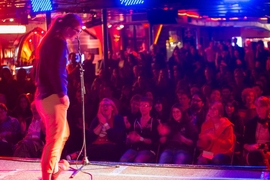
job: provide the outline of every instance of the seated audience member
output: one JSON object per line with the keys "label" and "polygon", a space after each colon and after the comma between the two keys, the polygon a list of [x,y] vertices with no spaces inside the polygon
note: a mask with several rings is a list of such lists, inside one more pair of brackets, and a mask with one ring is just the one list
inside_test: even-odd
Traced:
{"label": "seated audience member", "polygon": [[206,99],[206,102],[209,102],[210,101],[210,97],[212,92],[212,89],[210,85],[206,84],[201,87],[201,92]]}
{"label": "seated audience member", "polygon": [[134,122],[136,119],[141,117],[140,110],[140,103],[142,96],[138,94],[134,94],[136,95],[133,95],[130,101],[130,108],[123,112],[121,112],[121,114],[124,118],[124,120],[126,127],[127,131],[130,131],[131,129],[131,125],[135,123]]}
{"label": "seated audience member", "polygon": [[11,114],[11,116],[17,118],[20,123],[21,129],[21,138],[22,138],[26,135],[27,131],[28,128],[31,122],[32,116],[31,107],[30,109],[31,104],[26,94],[22,94],[18,97],[15,108],[14,109]]}
{"label": "seated audience member", "polygon": [[245,127],[244,142],[244,150],[246,150],[246,162],[249,165],[258,166],[267,165],[268,163],[265,154],[269,149],[268,148],[270,144],[270,128],[269,124],[270,116],[269,112],[270,112],[270,99],[264,96],[260,96],[256,101],[256,110],[258,115],[247,123]]}
{"label": "seated audience member", "polygon": [[239,118],[238,113],[238,109],[237,102],[235,101],[229,101],[224,104],[225,108],[225,117],[229,119],[234,125],[234,132],[236,136],[237,141],[242,142],[244,130],[244,124],[241,118]]}
{"label": "seated audience member", "polygon": [[122,114],[122,112],[128,111],[131,98],[131,87],[127,85],[125,85],[122,87],[121,94],[119,100],[120,103],[119,114]]}
{"label": "seated audience member", "polygon": [[254,84],[252,88],[253,88],[253,89],[256,93],[256,97],[264,96],[262,95],[264,94],[262,86],[259,84]]}
{"label": "seated audience member", "polygon": [[199,89],[198,85],[194,84],[195,85],[191,85],[190,90],[190,92],[191,96],[192,96],[199,93],[200,91],[200,87]]}
{"label": "seated audience member", "polygon": [[13,156],[15,157],[32,158],[40,158],[41,156],[44,145],[45,139],[45,127],[36,109],[34,101],[31,105],[31,109],[33,116],[32,120],[25,136],[21,141],[16,144],[15,151]]}
{"label": "seated audience member", "polygon": [[135,121],[132,125],[132,129],[134,130],[130,132],[127,137],[127,141],[130,146],[130,149],[129,149],[124,153],[120,159],[120,162],[125,162],[146,163],[151,163],[155,162],[156,152],[158,139],[159,137],[157,130],[158,121],[152,118],[150,114],[150,112],[152,108],[152,101],[146,98],[142,98],[140,104],[140,110],[142,117],[135,120]]}
{"label": "seated audience member", "polygon": [[248,122],[248,121],[252,119],[257,115],[256,111],[256,107],[254,101],[255,103],[256,95],[255,91],[251,88],[245,88],[242,93],[242,97],[243,105],[239,107],[238,114],[238,115],[244,123],[244,124]]}
{"label": "seated audience member", "polygon": [[77,54],[73,52],[69,54],[68,59],[69,57],[69,62],[67,66],[67,71],[69,75],[70,76],[77,77],[78,79],[79,75],[79,62],[78,64],[79,59],[79,55],[77,55]]}
{"label": "seated audience member", "polygon": [[107,98],[105,98],[100,101],[99,108],[97,115],[93,120],[90,125],[88,134],[87,138],[89,143],[87,149],[89,160],[100,161],[100,160],[109,161],[118,161],[121,155],[125,139],[125,133],[126,131],[124,122],[123,117],[118,115],[118,111],[113,101]]}
{"label": "seated audience member", "polygon": [[184,112],[188,109],[190,108],[190,103],[191,99],[190,95],[186,92],[182,92],[180,93],[181,92],[177,93],[177,95],[178,101],[181,106],[181,111]]}
{"label": "seated audience member", "polygon": [[132,90],[133,94],[139,94],[146,91],[148,88],[149,90],[149,84],[147,84],[147,78],[144,76],[138,76],[137,80],[132,86]]}
{"label": "seated audience member", "polygon": [[224,85],[222,88],[221,92],[222,98],[223,105],[224,104],[228,102],[230,102],[234,100],[232,94],[232,88],[228,85]]}
{"label": "seated audience member", "polygon": [[235,69],[234,72],[234,80],[233,84],[231,81],[229,85],[232,86],[233,90],[234,99],[239,102],[243,101],[242,100],[241,98],[242,92],[247,86],[245,82],[245,74],[243,70],[241,69]]}
{"label": "seated audience member", "polygon": [[101,87],[101,88],[99,92],[99,98],[100,100],[104,98],[107,98],[112,100],[116,106],[117,110],[118,108],[119,110],[120,104],[119,100],[114,97],[114,90],[112,85],[108,83],[107,84],[103,84]]}
{"label": "seated audience member", "polygon": [[20,125],[19,121],[15,118],[8,116],[7,115],[7,108],[4,104],[0,103],[0,156],[12,156],[13,154],[13,147],[18,141],[19,140],[21,131],[20,130]]}
{"label": "seated audience member", "polygon": [[200,132],[202,123],[205,121],[206,116],[207,112],[204,107],[206,102],[205,98],[202,94],[198,93],[192,96],[190,108],[188,109],[187,110],[188,115],[190,120],[196,127],[198,131],[199,132]]}
{"label": "seated audience member", "polygon": [[222,101],[221,92],[219,89],[213,89],[210,95],[209,101],[207,105],[207,108],[209,108],[209,106],[215,102],[219,101],[220,103]]}
{"label": "seated audience member", "polygon": [[166,110],[166,106],[165,104],[161,98],[157,98],[155,101],[153,110],[152,111],[152,117],[160,122],[166,122],[168,117],[168,111]]}
{"label": "seated audience member", "polygon": [[221,102],[215,102],[210,107],[208,112],[206,121],[202,125],[201,131],[199,135],[199,139],[197,143],[197,146],[202,152],[198,159],[197,164],[203,165],[204,164],[230,164],[230,158],[233,152],[235,138],[234,135],[233,125],[228,119],[224,117],[224,110],[223,106]]}
{"label": "seated audience member", "polygon": [[217,88],[218,84],[218,82],[216,80],[215,74],[214,70],[208,67],[206,67],[204,71],[205,79],[205,84],[210,86],[212,88],[210,89],[214,89]]}
{"label": "seated audience member", "polygon": [[146,97],[152,101],[153,102],[155,98],[154,99],[154,95],[152,91],[151,90],[147,90],[144,95],[144,97]]}
{"label": "seated audience member", "polygon": [[174,104],[171,110],[171,115],[170,119],[167,124],[161,124],[158,126],[158,130],[161,137],[160,139],[160,143],[163,144],[161,148],[165,150],[161,154],[159,161],[159,163],[166,164],[187,164],[192,162],[192,158],[194,147],[198,137],[198,133],[194,124],[189,121],[185,115],[181,110],[181,104]]}

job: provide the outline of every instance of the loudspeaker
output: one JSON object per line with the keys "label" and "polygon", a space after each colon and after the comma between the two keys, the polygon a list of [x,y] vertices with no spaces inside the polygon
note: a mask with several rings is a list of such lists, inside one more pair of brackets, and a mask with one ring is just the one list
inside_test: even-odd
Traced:
{"label": "loudspeaker", "polygon": [[147,17],[148,21],[152,24],[177,24],[177,16],[178,18],[177,10],[151,10],[147,12]]}

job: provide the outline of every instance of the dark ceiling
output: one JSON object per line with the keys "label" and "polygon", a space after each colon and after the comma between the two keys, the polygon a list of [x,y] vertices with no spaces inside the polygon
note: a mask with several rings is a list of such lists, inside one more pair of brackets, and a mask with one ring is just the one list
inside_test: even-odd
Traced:
{"label": "dark ceiling", "polygon": [[[120,6],[120,0],[53,0],[54,7],[55,11],[75,12],[79,13],[88,12],[94,9],[109,8],[124,8],[128,10],[133,9],[137,10],[144,9],[142,10],[156,9],[160,9],[166,7],[169,9],[171,8],[180,10],[181,9],[187,10],[191,9],[197,12],[200,16],[206,15],[210,17],[237,17],[241,16],[262,17],[270,15],[270,0],[145,0],[145,4],[137,6],[129,7],[124,7]],[[28,8],[28,12],[30,9],[30,0],[1,0],[0,5],[0,9],[15,8]]]}

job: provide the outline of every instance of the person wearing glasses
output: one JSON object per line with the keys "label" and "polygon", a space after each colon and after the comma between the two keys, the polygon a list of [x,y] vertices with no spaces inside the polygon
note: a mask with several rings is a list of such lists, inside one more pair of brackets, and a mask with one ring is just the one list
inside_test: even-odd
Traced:
{"label": "person wearing glasses", "polygon": [[152,118],[150,114],[150,112],[152,109],[152,102],[149,98],[143,97],[140,102],[140,106],[141,118],[136,119],[132,125],[131,126],[132,131],[127,135],[127,142],[129,146],[129,149],[124,153],[120,159],[120,162],[125,162],[146,163],[151,163],[155,162],[156,157],[156,153],[159,136],[157,129],[158,123],[158,121]]}
{"label": "person wearing glasses", "polygon": [[270,100],[269,98],[265,96],[260,96],[262,97],[257,98],[255,102],[256,108],[257,116],[256,116],[245,124],[245,129],[243,141],[244,141],[244,147],[243,145],[244,151],[243,156],[245,157],[246,163],[247,165],[252,166],[265,166],[265,165],[269,167],[270,154],[269,150],[270,140],[270,128],[269,124],[270,120]]}
{"label": "person wearing glasses", "polygon": [[219,165],[226,165],[231,162],[231,158],[233,151],[235,142],[235,138],[233,125],[230,120],[224,117],[224,108],[221,102],[217,101],[217,102],[212,103],[208,111],[206,119],[202,125],[201,130],[197,143],[197,147],[200,149],[201,153],[198,159],[197,164],[202,165],[212,164]]}
{"label": "person wearing glasses", "polygon": [[41,159],[42,179],[45,180],[53,180],[57,179],[62,170],[68,169],[69,165],[67,161],[60,161],[60,157],[65,143],[69,136],[69,128],[67,118],[67,110],[69,106],[69,98],[67,95],[67,71],[66,66],[68,62],[68,53],[67,40],[73,40],[81,33],[82,21],[80,17],[74,14],[67,14],[63,16],[56,18],[41,41],[36,52],[36,60],[34,66],[34,76],[36,88],[35,99],[37,110],[45,124],[46,132],[46,142]]}
{"label": "person wearing glasses", "polygon": [[118,114],[118,110],[115,104],[110,98],[104,98],[100,101],[97,116],[93,120],[90,125],[89,130],[87,135],[87,139],[88,143],[87,152],[89,160],[96,161],[114,161],[114,162],[118,161],[120,157],[124,150],[124,145],[126,133],[126,129],[123,117]]}

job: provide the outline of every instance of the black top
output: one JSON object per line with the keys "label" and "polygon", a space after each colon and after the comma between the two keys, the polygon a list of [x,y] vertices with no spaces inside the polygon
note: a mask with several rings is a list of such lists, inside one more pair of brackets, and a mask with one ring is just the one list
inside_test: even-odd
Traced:
{"label": "black top", "polygon": [[[262,120],[257,116],[256,117],[246,123],[245,127],[244,140],[244,144],[255,144],[256,142],[256,134],[257,125],[258,121],[260,123],[264,121]],[[270,133],[270,127],[268,124],[268,130]]]}
{"label": "black top", "polygon": [[[169,135],[167,136],[167,140],[163,147],[166,149],[173,149],[184,150],[188,152],[193,152],[193,150],[196,144],[196,142],[198,138],[198,132],[196,126],[192,123],[188,121],[184,122],[179,122],[172,120],[174,121],[170,121],[168,124],[170,131]],[[183,143],[179,140],[179,135],[183,135],[184,137],[193,141],[193,145],[189,146]]]}
{"label": "black top", "polygon": [[58,94],[59,97],[62,97],[67,94],[67,70],[66,70],[68,50],[67,48],[67,44],[65,40],[57,36],[56,36],[44,42],[44,43],[40,50],[38,55],[40,58],[36,60],[35,69],[35,83],[37,87],[36,96],[37,99],[43,99],[53,94]]}
{"label": "black top", "polygon": [[131,144],[131,148],[137,150],[151,150],[155,152],[156,152],[158,144],[159,135],[157,130],[158,122],[156,119],[152,118],[149,119],[146,126],[144,127],[141,126],[140,122],[140,118],[137,118],[132,125],[132,129],[137,132],[140,136],[144,138],[150,139],[152,140],[152,144],[147,144],[143,142],[138,142]]}
{"label": "black top", "polygon": [[[124,144],[124,142],[126,137],[125,130],[126,132],[124,121],[122,116],[116,115],[114,117],[113,123],[113,127],[107,130],[107,136],[109,141],[118,144]],[[95,117],[91,123],[87,135],[87,140],[89,144],[92,144],[98,137],[99,136],[94,133],[94,129],[99,125],[99,122],[98,117]]]}

